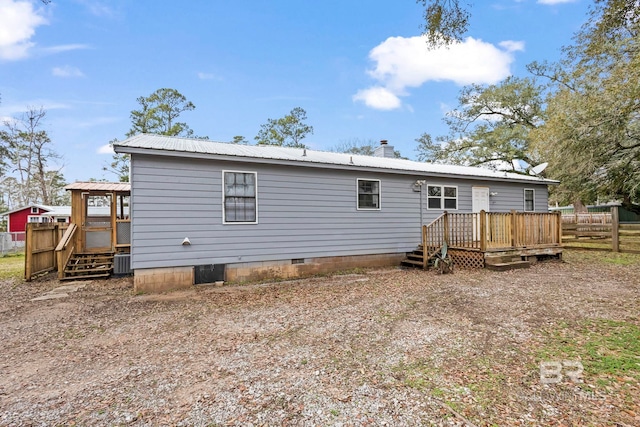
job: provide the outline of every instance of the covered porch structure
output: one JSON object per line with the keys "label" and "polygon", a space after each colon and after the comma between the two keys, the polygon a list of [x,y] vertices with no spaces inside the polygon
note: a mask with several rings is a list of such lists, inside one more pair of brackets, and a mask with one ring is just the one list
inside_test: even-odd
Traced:
{"label": "covered porch structure", "polygon": [[131,239],[130,200],[130,183],[90,182],[77,182],[65,187],[71,193],[71,223],[55,249],[57,258],[58,276],[60,280],[71,279],[107,277],[113,273],[115,263],[116,273],[124,274],[129,272],[130,243]]}

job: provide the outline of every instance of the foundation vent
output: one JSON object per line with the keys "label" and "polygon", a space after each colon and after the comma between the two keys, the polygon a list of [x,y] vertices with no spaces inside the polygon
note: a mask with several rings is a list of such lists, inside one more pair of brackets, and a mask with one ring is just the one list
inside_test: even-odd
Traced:
{"label": "foundation vent", "polygon": [[225,276],[226,264],[212,264],[208,265],[200,265],[194,267],[194,280],[195,284],[206,284],[218,282],[225,281]]}

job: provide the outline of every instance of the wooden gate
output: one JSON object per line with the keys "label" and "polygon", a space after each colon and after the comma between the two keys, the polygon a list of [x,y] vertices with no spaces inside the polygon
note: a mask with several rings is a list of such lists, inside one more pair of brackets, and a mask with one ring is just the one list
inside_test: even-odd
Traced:
{"label": "wooden gate", "polygon": [[30,281],[33,277],[57,269],[57,263],[55,249],[68,225],[64,223],[28,223],[26,228],[25,257],[25,280]]}

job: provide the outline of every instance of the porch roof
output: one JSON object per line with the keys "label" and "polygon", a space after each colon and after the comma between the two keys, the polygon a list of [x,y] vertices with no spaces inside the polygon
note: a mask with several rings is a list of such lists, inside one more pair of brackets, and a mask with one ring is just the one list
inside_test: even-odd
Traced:
{"label": "porch roof", "polygon": [[126,192],[130,192],[131,187],[130,183],[116,182],[118,183],[110,182],[75,182],[65,186],[66,191],[67,190],[98,191],[105,191]]}

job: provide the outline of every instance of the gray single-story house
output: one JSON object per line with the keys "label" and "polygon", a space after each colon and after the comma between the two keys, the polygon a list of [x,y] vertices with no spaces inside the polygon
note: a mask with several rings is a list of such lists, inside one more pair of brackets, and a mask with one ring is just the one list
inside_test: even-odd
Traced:
{"label": "gray single-story house", "polygon": [[214,280],[241,281],[267,276],[282,277],[361,266],[397,265],[406,254],[421,244],[421,228],[445,212],[516,211],[548,212],[548,185],[556,182],[541,177],[489,170],[482,168],[425,163],[393,158],[393,148],[383,140],[373,156],[367,156],[272,146],[249,146],[175,137],[142,134],[114,144],[114,150],[131,156],[131,265],[137,290],[158,290]]}

